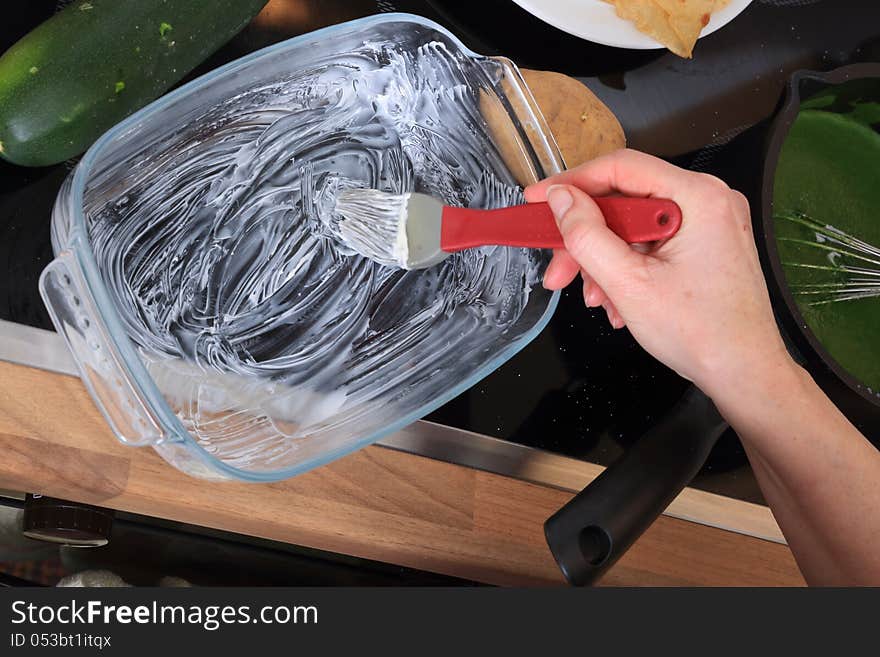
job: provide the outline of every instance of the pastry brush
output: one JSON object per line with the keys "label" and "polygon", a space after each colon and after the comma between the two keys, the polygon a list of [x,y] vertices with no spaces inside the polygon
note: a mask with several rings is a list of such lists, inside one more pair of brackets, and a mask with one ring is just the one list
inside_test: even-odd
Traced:
{"label": "pastry brush", "polygon": [[[339,233],[345,243],[358,253],[386,265],[410,269],[427,268],[440,262],[450,254],[464,249],[492,245],[537,248],[564,248],[564,243],[551,210],[545,202],[520,205],[491,210],[451,207],[428,195],[419,193],[393,194],[373,189],[347,189],[337,197],[336,208],[342,218],[339,223]],[[614,196],[594,199],[611,230],[628,243],[647,243],[670,238],[678,231],[682,221],[681,210],[674,201],[663,199]]]}

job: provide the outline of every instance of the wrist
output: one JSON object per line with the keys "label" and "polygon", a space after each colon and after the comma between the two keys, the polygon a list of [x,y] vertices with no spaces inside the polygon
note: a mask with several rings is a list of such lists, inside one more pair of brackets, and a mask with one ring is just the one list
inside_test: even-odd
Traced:
{"label": "wrist", "polygon": [[777,347],[767,349],[753,355],[745,355],[732,361],[716,363],[708,368],[705,375],[696,383],[706,394],[712,398],[721,410],[727,409],[743,411],[762,407],[767,400],[780,400],[802,388],[809,376],[792,358],[781,342]]}

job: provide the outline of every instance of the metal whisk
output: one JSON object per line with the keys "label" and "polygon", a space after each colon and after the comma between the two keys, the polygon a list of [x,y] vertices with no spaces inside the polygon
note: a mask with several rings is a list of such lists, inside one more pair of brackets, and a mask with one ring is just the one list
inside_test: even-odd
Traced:
{"label": "metal whisk", "polygon": [[784,266],[827,271],[836,274],[836,280],[830,282],[794,284],[789,287],[796,296],[808,297],[807,305],[819,305],[880,296],[880,249],[832,226],[822,224],[801,213],[775,214],[776,219],[797,223],[809,229],[814,235],[814,240],[785,237],[780,237],[779,241],[789,242],[826,252],[828,264],[820,264],[797,262],[783,262]]}

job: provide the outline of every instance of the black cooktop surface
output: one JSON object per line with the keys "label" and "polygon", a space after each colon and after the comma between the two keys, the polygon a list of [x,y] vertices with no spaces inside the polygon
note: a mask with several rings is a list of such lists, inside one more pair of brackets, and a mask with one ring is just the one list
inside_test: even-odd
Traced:
{"label": "black cooktop surface", "polygon": [[[760,212],[759,191],[766,131],[791,73],[799,69],[827,70],[858,61],[880,61],[880,5],[856,0],[756,0],[727,27],[699,41],[693,60],[685,61],[665,51],[628,51],[588,43],[541,23],[510,0],[484,0],[466,3],[449,0],[271,0],[266,20],[251,25],[190,77],[197,75],[252,50],[319,27],[378,12],[406,10],[443,23],[477,53],[507,55],[522,67],[556,70],[581,79],[617,114],[631,147],[658,155],[688,168],[714,173],[751,198],[753,211]],[[586,310],[577,285],[563,292],[557,312],[546,330],[517,356],[485,380],[429,416],[430,420],[600,464],[610,464],[680,398],[688,384],[643,351],[626,331],[611,331],[602,311]],[[0,318],[51,330],[51,324],[37,292],[38,275],[52,257],[48,222],[57,190],[75,162],[44,169],[23,169],[0,162],[0,287]],[[720,441],[693,486],[756,503],[763,501],[736,435],[729,431]],[[32,0],[15,4],[0,27],[0,51],[9,46],[66,2]]]}

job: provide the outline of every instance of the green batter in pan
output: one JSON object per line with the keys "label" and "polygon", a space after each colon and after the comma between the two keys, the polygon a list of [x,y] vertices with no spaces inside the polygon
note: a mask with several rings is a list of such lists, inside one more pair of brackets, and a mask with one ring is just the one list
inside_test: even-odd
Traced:
{"label": "green batter in pan", "polygon": [[880,132],[880,103],[871,98],[880,95],[880,80],[870,80],[834,87],[803,102],[780,151],[773,188],[773,216],[776,247],[788,289],[806,325],[837,364],[867,387],[869,394],[880,392]]}

